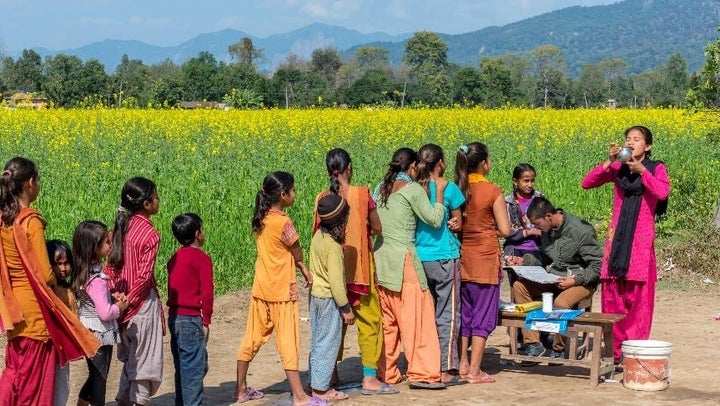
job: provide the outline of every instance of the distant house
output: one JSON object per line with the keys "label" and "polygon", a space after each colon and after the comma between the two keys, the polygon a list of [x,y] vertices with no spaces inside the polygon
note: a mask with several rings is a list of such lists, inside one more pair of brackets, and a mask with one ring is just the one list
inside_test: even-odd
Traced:
{"label": "distant house", "polygon": [[614,99],[608,99],[606,103],[606,107],[612,109],[617,108],[617,101]]}
{"label": "distant house", "polygon": [[216,102],[206,101],[180,101],[180,108],[185,109],[225,109],[225,104]]}
{"label": "distant house", "polygon": [[47,98],[41,97],[37,97],[26,93],[20,92],[18,93],[14,93],[7,101],[7,106],[11,108],[22,108],[43,109],[48,107],[48,102]]}

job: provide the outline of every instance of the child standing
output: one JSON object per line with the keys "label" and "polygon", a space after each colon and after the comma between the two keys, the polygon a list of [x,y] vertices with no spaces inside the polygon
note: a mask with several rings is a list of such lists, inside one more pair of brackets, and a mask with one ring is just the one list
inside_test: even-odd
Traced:
{"label": "child standing", "polygon": [[320,221],[311,243],[310,254],[310,271],[313,281],[309,304],[312,336],[310,349],[309,364],[312,394],[327,401],[344,400],[349,396],[330,387],[331,380],[336,364],[336,358],[328,355],[338,353],[341,341],[343,323],[350,325],[354,323],[355,319],[346,294],[343,253],[342,245],[345,240],[345,227],[347,222],[349,207],[345,199],[335,194],[329,194],[318,200],[317,213]]}
{"label": "child standing", "polygon": [[[467,199],[464,211],[465,219],[463,223],[460,268],[461,266],[461,346],[460,375],[472,383],[495,383],[495,378],[481,370],[482,359],[487,338],[497,326],[501,268],[501,255],[498,235],[507,236],[510,231],[510,225],[501,188],[486,179],[491,167],[488,149],[483,143],[475,142],[460,147],[457,153],[455,172],[455,180]],[[473,349],[469,360],[467,355],[469,346]]]}
{"label": "child standing", "polygon": [[292,393],[293,405],[327,405],[323,399],[309,396],[304,392],[299,373],[299,356],[300,350],[298,292],[296,269],[300,269],[308,287],[312,285],[312,277],[304,263],[298,235],[291,220],[283,210],[293,204],[296,196],[293,176],[287,172],[277,171],[269,174],[264,178],[262,186],[256,196],[252,225],[258,253],[245,334],[237,354],[237,380],[235,400],[239,403],[262,398],[264,393],[247,386],[247,374],[250,363],[263,344],[267,342],[273,330],[277,330],[275,336],[276,344]]}
{"label": "child standing", "polygon": [[[62,301],[74,314],[78,314],[78,305],[70,283],[68,282],[72,267],[72,255],[71,250],[67,243],[61,240],[50,240],[46,244],[51,267],[56,279],[56,284],[53,288],[54,292]],[[58,363],[56,367],[55,384],[54,405],[58,406],[62,406],[66,405],[69,395],[70,385],[70,372],[68,363],[61,367]]]}
{"label": "child standing", "polygon": [[101,347],[93,358],[87,358],[88,377],[81,389],[78,398],[77,405],[105,405],[105,400],[107,377],[112,357],[113,347],[119,340],[117,320],[128,305],[127,299],[122,293],[112,296],[107,283],[108,278],[102,271],[101,261],[110,253],[110,240],[106,226],[102,223],[95,221],[83,221],[76,227],[73,237],[73,250],[75,255],[72,273],[72,287],[78,298],[80,320],[101,342]]}
{"label": "child standing", "polygon": [[666,167],[663,162],[650,160],[653,138],[652,132],[645,126],[632,126],[625,131],[625,145],[633,149],[632,157],[626,164],[616,160],[620,147],[612,143],[609,148],[608,159],[591,170],[582,181],[582,187],[586,189],[594,188],[610,182],[614,183],[612,217],[607,233],[600,276],[602,285],[602,312],[625,314],[625,318],[613,325],[614,343],[614,356],[620,370],[622,354],[621,348],[623,340],[645,340],[649,338],[652,324],[657,270],[654,247],[655,235],[655,212],[659,202],[667,198],[670,192],[670,182]]}
{"label": "child standing", "polygon": [[208,370],[207,343],[214,301],[213,267],[211,259],[202,249],[205,239],[205,233],[201,218],[195,213],[186,213],[176,216],[172,223],[173,234],[182,247],[178,249],[167,263],[168,275],[168,323],[170,334],[170,343],[175,369],[175,404],[180,405],[202,405],[203,379]]}
{"label": "child standing", "polygon": [[[329,194],[336,194],[346,199],[349,209],[348,219],[345,231],[345,239],[343,256],[348,300],[355,316],[363,375],[361,394],[367,395],[399,393],[397,388],[380,381],[377,377],[378,363],[383,346],[382,318],[376,284],[375,263],[373,254],[371,236],[380,234],[382,229],[375,202],[372,198],[368,187],[351,185],[353,174],[353,166],[350,155],[343,148],[335,148],[326,154],[326,167],[330,180],[329,189],[318,194],[316,201]],[[337,361],[342,361],[343,346],[342,341],[347,330],[347,325],[343,325],[343,333]],[[316,232],[320,221],[316,210],[314,223]],[[337,372],[333,377],[331,384],[339,382]]]}
{"label": "child standing", "polygon": [[[435,315],[441,354],[441,380],[447,387],[463,383],[458,375],[459,358],[457,344],[460,328],[460,243],[451,228],[459,231],[462,220],[462,206],[465,202],[465,197],[455,183],[448,183],[445,189],[443,203],[445,210],[443,221],[439,228],[433,228],[423,222],[417,222],[416,239],[415,245],[426,275],[435,306]],[[443,149],[435,144],[426,144],[418,150],[417,182],[425,189],[430,201],[435,201],[436,190],[435,180],[442,177],[446,168]]]}
{"label": "child standing", "polygon": [[121,341],[118,347],[118,359],[124,363],[116,398],[121,405],[134,404],[147,405],[159,388],[162,378],[163,355],[162,346],[162,337],[164,333],[164,316],[154,273],[154,267],[161,237],[149,219],[159,211],[159,199],[156,186],[151,180],[141,177],[130,178],[124,185],[121,194],[121,203],[117,211],[112,237],[112,250],[108,259],[106,270],[111,279],[111,291],[124,293],[127,297],[128,307],[121,317]]}

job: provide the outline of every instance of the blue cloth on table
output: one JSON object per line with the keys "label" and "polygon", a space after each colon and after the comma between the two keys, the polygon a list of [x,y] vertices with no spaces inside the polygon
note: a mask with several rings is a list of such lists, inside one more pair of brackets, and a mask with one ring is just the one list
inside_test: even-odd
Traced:
{"label": "blue cloth on table", "polygon": [[564,334],[567,330],[568,321],[573,320],[583,313],[584,313],[584,310],[563,309],[556,309],[548,313],[542,311],[542,309],[537,309],[526,313],[526,329],[531,329],[536,330]]}

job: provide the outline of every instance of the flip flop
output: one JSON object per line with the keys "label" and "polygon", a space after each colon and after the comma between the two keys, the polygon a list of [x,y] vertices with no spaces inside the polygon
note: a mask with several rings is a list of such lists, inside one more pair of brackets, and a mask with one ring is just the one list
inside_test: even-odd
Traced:
{"label": "flip flop", "polygon": [[376,390],[364,389],[360,390],[362,395],[389,395],[398,394],[399,390],[396,387],[383,383],[380,388]]}
{"label": "flip flop", "polygon": [[414,382],[410,382],[408,386],[412,389],[419,389],[438,390],[445,389],[446,385],[441,382],[431,382],[418,381]]}
{"label": "flip flop", "polygon": [[486,374],[481,377],[474,377],[468,376],[467,378],[467,382],[471,384],[475,384],[492,383],[496,382],[496,378],[488,374]]}
{"label": "flip flop", "polygon": [[331,389],[324,393],[325,394],[321,394],[315,395],[315,396],[324,400],[328,402],[335,401],[345,400],[349,398],[349,395],[343,392],[335,390],[336,389]]}
{"label": "flip flop", "polygon": [[248,401],[260,399],[264,397],[264,393],[260,391],[253,388],[247,388],[247,390],[241,397],[237,399],[236,404],[248,402]]}
{"label": "flip flop", "polygon": [[461,378],[461,377],[457,375],[453,375],[453,377],[449,380],[441,383],[448,387],[453,386],[463,385],[468,383],[468,382],[465,378]]}
{"label": "flip flop", "polygon": [[321,398],[316,396],[312,396],[309,401],[303,405],[301,406],[329,406],[332,404]]}

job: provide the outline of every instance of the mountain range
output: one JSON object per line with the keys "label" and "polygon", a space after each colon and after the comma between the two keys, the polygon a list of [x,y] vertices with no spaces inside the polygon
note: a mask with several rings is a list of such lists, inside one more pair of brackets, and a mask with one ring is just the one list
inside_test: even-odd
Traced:
{"label": "mountain range", "polygon": [[[610,5],[586,7],[573,6],[502,26],[487,27],[476,31],[453,35],[439,33],[448,46],[448,58],[450,62],[468,66],[476,66],[480,58],[513,53],[520,54],[545,44],[555,45],[562,51],[571,74],[577,74],[584,63],[596,63],[603,59],[620,58],[628,62],[628,72],[635,73],[653,69],[666,62],[670,56],[678,52],[686,58],[690,72],[698,70],[705,61],[703,52],[705,44],[717,38],[720,21],[720,0],[625,0]],[[148,65],[159,63],[167,59],[179,65],[203,51],[211,52],[218,61],[229,62],[228,46],[245,37],[252,39],[254,46],[263,50],[264,57],[259,66],[260,70],[271,71],[291,53],[308,60],[314,48],[335,47],[346,58],[350,58],[359,46],[377,46],[388,50],[393,66],[401,63],[406,41],[413,33],[394,35],[382,33],[362,33],[342,27],[316,23],[296,30],[260,38],[244,32],[230,29],[199,35],[176,46],[161,47],[134,40],[106,40],[89,44],[76,49],[52,50],[41,48],[33,49],[43,57],[58,54],[75,55],[84,60],[95,58],[110,72],[119,64],[123,53]],[[18,50],[8,54],[16,58],[22,52]]]}

